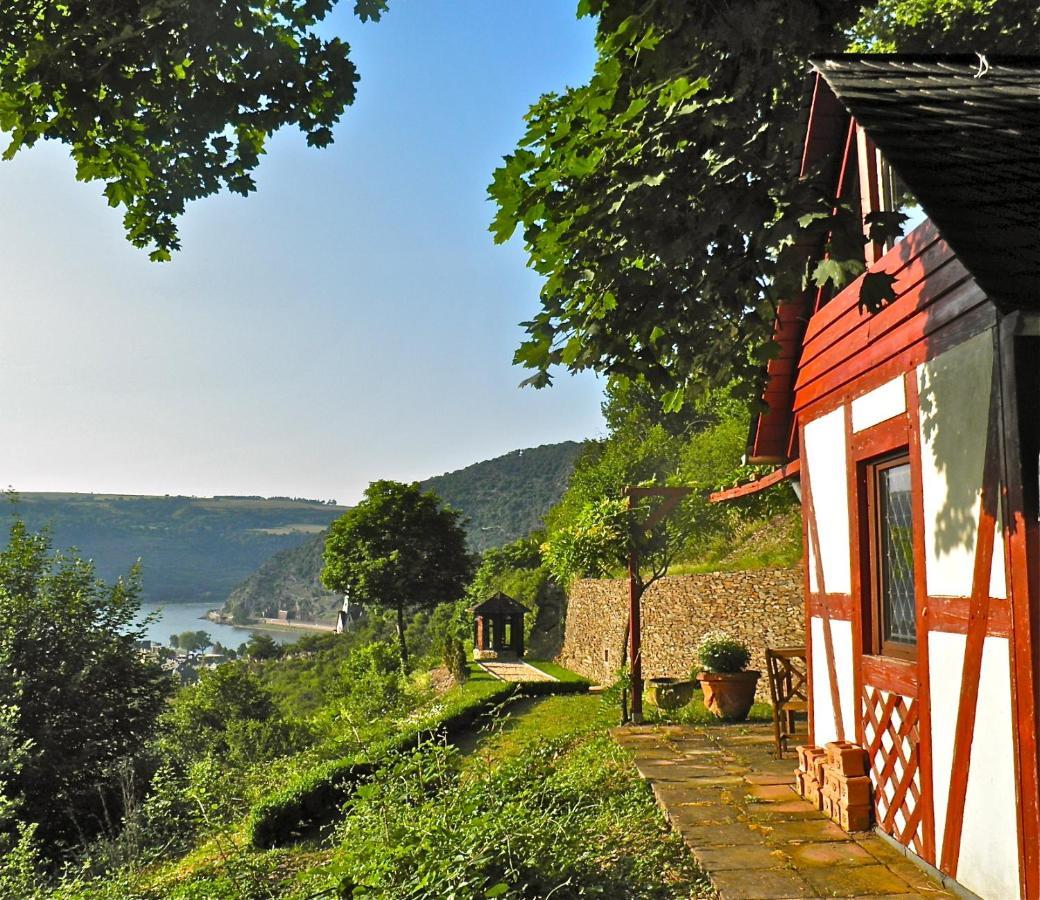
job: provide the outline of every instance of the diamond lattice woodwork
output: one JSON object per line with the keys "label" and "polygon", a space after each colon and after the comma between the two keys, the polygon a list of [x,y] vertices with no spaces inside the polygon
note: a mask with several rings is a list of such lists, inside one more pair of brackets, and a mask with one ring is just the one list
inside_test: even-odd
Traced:
{"label": "diamond lattice woodwork", "polygon": [[874,789],[874,798],[877,824],[884,831],[919,855],[923,856],[923,837],[920,774],[920,742],[917,700],[865,684],[862,698],[864,707],[864,738],[870,761],[870,773]]}

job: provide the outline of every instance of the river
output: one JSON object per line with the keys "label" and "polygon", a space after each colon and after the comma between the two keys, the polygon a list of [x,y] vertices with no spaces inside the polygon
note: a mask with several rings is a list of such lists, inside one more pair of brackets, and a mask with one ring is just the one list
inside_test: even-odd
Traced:
{"label": "river", "polygon": [[269,635],[277,642],[283,644],[292,643],[308,632],[303,630],[295,631],[265,630],[221,624],[205,619],[206,614],[214,605],[205,603],[190,603],[168,604],[143,603],[141,607],[141,618],[156,612],[156,619],[147,626],[145,638],[169,646],[171,635],[191,631],[203,630],[224,646],[236,649],[247,640],[252,633],[261,633]]}

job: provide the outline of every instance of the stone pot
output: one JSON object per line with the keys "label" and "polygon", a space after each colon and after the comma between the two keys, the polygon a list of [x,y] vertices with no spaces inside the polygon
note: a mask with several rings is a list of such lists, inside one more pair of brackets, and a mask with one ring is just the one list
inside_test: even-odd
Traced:
{"label": "stone pot", "polygon": [[655,704],[661,709],[671,711],[687,705],[692,699],[696,686],[696,681],[665,677],[650,679],[649,683]]}
{"label": "stone pot", "polygon": [[702,687],[705,707],[718,717],[727,721],[742,721],[746,719],[754,700],[757,683],[760,677],[760,671],[745,671],[736,673],[699,672],[697,677]]}

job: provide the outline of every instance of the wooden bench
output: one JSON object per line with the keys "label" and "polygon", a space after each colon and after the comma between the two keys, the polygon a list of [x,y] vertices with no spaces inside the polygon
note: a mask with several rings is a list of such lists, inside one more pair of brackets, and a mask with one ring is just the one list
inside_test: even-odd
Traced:
{"label": "wooden bench", "polygon": [[[807,686],[806,647],[793,647],[766,648],[765,653],[770,692],[773,709],[773,720],[777,759],[782,759],[785,751],[791,749],[792,739],[796,743],[807,738],[808,695]],[[803,719],[807,729],[798,731],[798,718]]]}

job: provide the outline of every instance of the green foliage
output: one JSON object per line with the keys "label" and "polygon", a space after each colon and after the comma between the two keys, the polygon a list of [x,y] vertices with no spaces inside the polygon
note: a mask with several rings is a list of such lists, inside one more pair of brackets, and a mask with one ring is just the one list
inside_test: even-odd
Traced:
{"label": "green foliage", "polygon": [[261,633],[252,633],[245,645],[244,655],[253,660],[267,660],[280,658],[285,649],[269,635]]}
{"label": "green foliage", "polygon": [[[474,605],[501,591],[526,606],[533,613],[525,617],[525,639],[528,655],[550,657],[556,656],[562,645],[566,611],[566,595],[560,583],[552,574],[543,560],[540,547],[544,540],[544,534],[537,532],[502,547],[486,551],[467,591],[467,605]],[[459,637],[472,642],[472,620],[467,612]]]}
{"label": "green foliage", "polygon": [[[421,489],[434,491],[444,502],[463,513],[468,548],[479,553],[520,539],[541,526],[544,515],[563,493],[583,444],[566,442],[516,451],[420,482]],[[334,616],[342,605],[342,595],[324,588],[320,579],[326,533],[321,533],[299,545],[280,550],[234,588],[228,596],[224,610],[243,622],[271,608],[298,609],[302,617],[320,619]],[[512,596],[518,595],[507,588],[501,588]],[[542,652],[550,652],[548,644]]]}
{"label": "green foliage", "polygon": [[[233,587],[277,551],[298,545],[316,530],[322,530],[344,511],[343,507],[312,501],[231,497],[209,498],[27,493],[15,495],[16,503],[0,503],[0,527],[6,531],[17,517],[31,530],[49,529],[55,546],[74,547],[86,558],[95,560],[99,577],[113,581],[142,559],[141,602],[210,601],[217,607]],[[291,603],[281,608],[296,609]],[[320,568],[320,547],[316,556]]]}
{"label": "green foliage", "polygon": [[626,500],[607,497],[582,505],[571,522],[555,531],[545,545],[545,563],[560,583],[568,584],[574,577],[604,577],[624,565],[630,549],[629,535],[630,525]]}
{"label": "green foliage", "polygon": [[325,565],[322,572],[322,582],[331,589],[349,593],[352,600],[367,608],[393,609],[397,616],[400,658],[403,667],[408,663],[404,619],[405,609],[433,609],[437,604],[460,598],[472,572],[472,562],[466,551],[465,536],[460,524],[461,513],[441,505],[435,493],[421,491],[418,484],[407,485],[390,481],[375,481],[367,488],[363,500],[331,526],[325,547]]}
{"label": "green foliage", "polygon": [[41,882],[40,873],[44,868],[46,861],[36,838],[37,824],[19,822],[14,835],[7,835],[0,839],[0,897],[17,898],[21,900],[41,900],[46,896]]}
{"label": "green foliage", "polygon": [[1040,43],[1040,8],[1034,3],[1021,0],[881,0],[864,7],[861,17],[852,30],[852,49],[858,52],[934,52],[938,50],[987,53],[1035,53]]}
{"label": "green foliage", "polygon": [[204,630],[189,631],[174,635],[171,635],[170,642],[171,646],[178,649],[186,652],[190,652],[202,650],[210,646],[212,642],[210,635]]}
{"label": "green foliage", "polygon": [[137,571],[110,586],[96,578],[93,565],[75,556],[52,552],[47,535],[34,535],[19,521],[12,526],[8,545],[0,553],[0,723],[0,747],[13,755],[0,762],[3,795],[10,801],[8,816],[27,826],[36,823],[36,840],[52,855],[84,836],[91,837],[104,827],[108,805],[119,809],[115,773],[119,761],[142,750],[172,685],[157,665],[140,657],[135,644],[143,635],[137,620],[139,609]]}
{"label": "green foliage", "polygon": [[412,755],[398,755],[349,801],[349,813],[337,831],[331,871],[340,879],[339,895],[344,897],[399,898],[438,895],[462,898],[585,897],[627,897],[700,896],[707,887],[676,836],[669,834],[625,754],[606,735],[586,735],[536,742],[492,768],[459,776],[454,750],[431,743]]}
{"label": "green foliage", "polygon": [[[776,306],[812,283],[839,288],[863,271],[863,222],[827,195],[834,189],[814,174],[799,180],[797,162],[804,137],[804,86],[809,57],[842,51],[849,46],[876,51],[1034,52],[1040,44],[1040,13],[1032,0],[836,0],[743,0],[724,6],[673,1],[591,0],[579,4],[579,15],[598,15],[596,68],[587,84],[541,97],[527,112],[525,134],[494,174],[488,191],[498,210],[490,229],[499,243],[521,230],[530,266],[544,278],[540,309],[525,325],[528,337],[515,354],[515,362],[534,370],[528,384],[548,385],[555,367],[645,379],[666,411],[678,411],[684,400],[735,381],[751,396],[756,397],[761,363],[773,351],[769,343]],[[810,272],[799,244],[809,240],[825,248],[825,258]],[[876,283],[870,296],[875,301],[884,293]]]}
{"label": "green foliage", "polygon": [[684,398],[744,376],[749,389],[763,357],[753,351],[769,338],[776,303],[802,282],[801,271],[783,283],[777,277],[805,209],[827,208],[814,184],[799,184],[791,163],[803,137],[802,96],[807,56],[840,48],[861,4],[747,0],[720,11],[712,4],[602,0],[580,5],[578,14],[598,14],[596,70],[587,84],[541,98],[528,112],[526,134],[494,175],[489,192],[499,209],[491,230],[501,242],[521,228],[531,267],[545,277],[539,312],[526,325],[529,337],[516,353],[516,362],[535,370],[529,383],[547,385],[554,366],[644,378],[666,409],[678,410]]}
{"label": "green foliage", "polygon": [[259,679],[244,662],[233,662],[203,671],[198,683],[180,690],[162,717],[159,745],[162,756],[187,768],[193,761],[209,757],[244,763],[282,755],[293,747],[294,739],[291,728],[281,717],[272,696]]}
{"label": "green foliage", "polygon": [[[718,566],[733,568],[743,561],[751,566],[796,564],[800,556],[800,530],[783,527],[778,530],[765,528],[765,523],[788,516],[797,501],[785,484],[734,503],[712,504],[710,493],[751,479],[767,468],[743,465],[750,419],[748,404],[736,398],[732,389],[713,390],[676,413],[664,414],[653,393],[642,383],[627,386],[617,377],[610,383],[604,410],[612,429],[606,440],[586,453],[579,461],[567,492],[547,518],[546,563],[558,579],[622,575],[627,565],[630,529],[634,528],[645,563],[639,577],[649,579],[678,563],[711,569]],[[644,502],[630,514],[621,495],[624,487],[642,482],[663,486],[680,484],[691,489],[676,511],[650,534],[639,532],[640,524],[652,506]],[[770,533],[768,540],[756,539],[766,552],[753,559],[747,558],[754,547],[747,547],[740,560],[730,554],[741,546],[741,536],[757,534],[763,528]]]}
{"label": "green foliage", "polygon": [[447,504],[464,513],[468,547],[479,553],[515,541],[542,527],[544,515],[563,493],[583,444],[574,442],[564,442],[520,450],[472,465],[458,471],[427,479],[420,483],[423,490],[433,491]]}
{"label": "green foliage", "polygon": [[745,670],[750,661],[750,653],[746,645],[730,636],[723,631],[712,631],[704,635],[696,650],[702,670],[717,673],[736,673]]}
{"label": "green foliage", "polygon": [[[42,139],[57,140],[69,146],[79,181],[102,181],[109,206],[123,207],[126,236],[136,247],[151,248],[152,260],[165,260],[180,246],[176,222],[187,202],[225,189],[245,196],[256,188],[252,176],[271,134],[286,125],[296,124],[311,146],[324,147],[333,141],[332,128],[355,96],[356,71],[343,40],[321,36],[318,26],[335,4],[334,0],[250,0],[246,2],[210,0],[92,3],[82,0],[50,5],[45,17],[34,2],[11,0],[0,9],[0,128],[11,137],[5,159]],[[363,20],[380,17],[386,0],[356,0],[355,11]]]}

